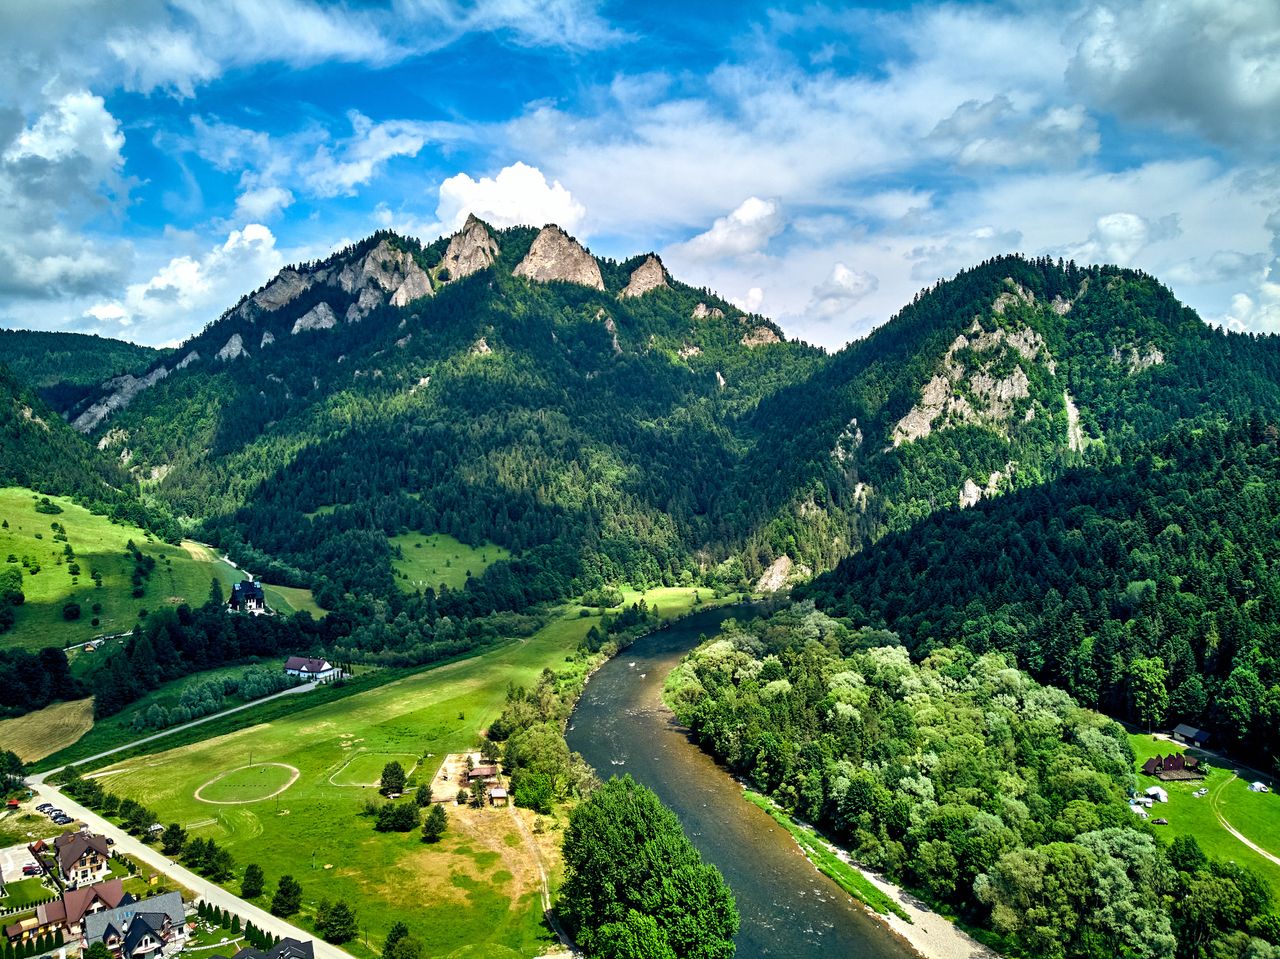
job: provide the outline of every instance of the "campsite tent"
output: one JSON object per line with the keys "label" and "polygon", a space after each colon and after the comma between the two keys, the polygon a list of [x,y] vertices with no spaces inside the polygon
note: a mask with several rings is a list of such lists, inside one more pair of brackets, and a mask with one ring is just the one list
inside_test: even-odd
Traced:
{"label": "campsite tent", "polygon": [[1162,803],[1168,803],[1168,796],[1166,790],[1158,786],[1151,786],[1145,792],[1146,795]]}

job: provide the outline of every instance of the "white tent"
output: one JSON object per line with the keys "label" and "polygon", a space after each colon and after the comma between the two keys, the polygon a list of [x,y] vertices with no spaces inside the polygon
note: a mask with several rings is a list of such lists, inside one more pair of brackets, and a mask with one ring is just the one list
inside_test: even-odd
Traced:
{"label": "white tent", "polygon": [[1150,786],[1145,792],[1146,795],[1162,803],[1168,803],[1168,794],[1162,787],[1156,786]]}
{"label": "white tent", "polygon": [[1269,787],[1260,781],[1255,781],[1248,786],[1249,790],[1255,792],[1269,792]]}

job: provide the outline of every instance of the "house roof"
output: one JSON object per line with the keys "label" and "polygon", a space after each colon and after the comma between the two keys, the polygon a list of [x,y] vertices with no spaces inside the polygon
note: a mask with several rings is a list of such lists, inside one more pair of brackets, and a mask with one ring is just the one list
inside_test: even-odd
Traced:
{"label": "house roof", "polygon": [[265,593],[260,583],[250,580],[245,580],[234,585],[232,591],[232,602],[238,603],[250,600],[265,601]]}
{"label": "house roof", "polygon": [[77,832],[65,832],[54,840],[57,862],[65,875],[80,859],[90,851],[94,851],[105,858],[110,858],[110,849],[104,837],[92,834]]}
{"label": "house roof", "polygon": [[1152,775],[1160,767],[1162,758],[1158,756],[1147,758],[1142,767],[1143,774]]}
{"label": "house roof", "polygon": [[284,669],[312,673],[320,673],[333,669],[332,665],[327,660],[295,656],[291,656],[286,659]]}
{"label": "house roof", "polygon": [[473,768],[468,774],[470,779],[493,777],[498,774],[498,767],[491,765],[481,765]]}
{"label": "house roof", "polygon": [[1175,735],[1190,740],[1198,742],[1204,742],[1209,738],[1210,734],[1206,731],[1200,730],[1187,724],[1178,724],[1173,731]]}
{"label": "house roof", "polygon": [[133,936],[133,923],[139,919],[146,919],[147,925],[155,932],[161,932],[166,916],[174,926],[185,921],[185,910],[180,894],[175,891],[120,905],[116,908],[88,915],[84,919],[84,934],[88,942],[101,941],[111,927],[121,930],[128,928],[129,936]]}
{"label": "house roof", "polygon": [[[233,959],[314,959],[314,949],[312,941],[301,941],[287,936],[266,952],[251,948],[245,948],[236,953]],[[210,959],[225,959],[225,957],[214,956]]]}
{"label": "house roof", "polygon": [[38,914],[45,924],[65,922],[69,925],[79,924],[91,907],[97,902],[101,902],[105,909],[113,909],[122,904],[126,899],[121,880],[117,878],[72,890],[65,891],[61,899],[38,907]]}

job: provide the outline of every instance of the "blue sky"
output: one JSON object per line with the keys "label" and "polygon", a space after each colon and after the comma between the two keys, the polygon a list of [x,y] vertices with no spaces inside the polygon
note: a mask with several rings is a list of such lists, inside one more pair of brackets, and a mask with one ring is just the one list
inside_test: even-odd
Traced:
{"label": "blue sky", "polygon": [[675,275],[774,317],[789,333],[834,349],[884,322],[922,287],[995,254],[1017,251],[1138,267],[1159,276],[1209,321],[1256,331],[1280,331],[1280,5],[1271,0],[1154,0],[922,4],[612,3],[589,0],[392,0],[364,5],[271,0],[132,0],[127,4],[70,0],[11,1],[0,7],[0,325],[96,332],[152,344],[174,343],[200,328],[287,263],[316,257],[385,225],[432,240],[474,212],[498,224],[559,222],[598,253],[619,257],[656,249]]}

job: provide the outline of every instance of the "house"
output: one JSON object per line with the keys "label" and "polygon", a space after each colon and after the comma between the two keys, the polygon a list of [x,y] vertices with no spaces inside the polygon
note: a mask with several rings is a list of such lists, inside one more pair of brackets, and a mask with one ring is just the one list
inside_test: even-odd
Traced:
{"label": "house", "polygon": [[1178,724],[1173,731],[1173,736],[1176,741],[1197,747],[1203,747],[1210,737],[1209,733],[1186,724]]}
{"label": "house", "polygon": [[232,611],[245,612],[253,614],[261,614],[267,611],[265,604],[265,593],[260,583],[250,579],[246,579],[234,586],[228,605]]}
{"label": "house", "polygon": [[1199,769],[1199,761],[1193,757],[1189,757],[1179,754],[1171,754],[1167,756],[1158,755],[1150,758],[1142,765],[1141,770],[1144,775],[1155,776],[1165,781],[1199,779],[1204,775]]}
{"label": "house", "polygon": [[97,942],[103,943],[117,959],[143,959],[176,954],[186,944],[187,932],[184,906],[179,892],[170,892],[143,900],[129,903],[112,910],[101,911],[84,917],[81,939],[82,948],[87,949]]}
{"label": "house", "polygon": [[[232,959],[314,959],[314,947],[311,941],[302,941],[287,937],[277,942],[268,952],[250,948],[241,949]],[[209,959],[226,959],[226,957],[215,955]]]}
{"label": "house", "polygon": [[60,899],[37,905],[35,918],[6,928],[6,932],[11,939],[28,939],[60,929],[64,930],[69,939],[80,937],[84,917],[131,903],[134,899],[123,891],[121,879],[112,879],[102,883],[66,890]]}
{"label": "house", "polygon": [[1153,757],[1148,758],[1141,768],[1141,772],[1145,775],[1150,776],[1156,775],[1157,771],[1161,769],[1163,757],[1157,755]]}
{"label": "house", "polygon": [[1168,794],[1162,787],[1156,786],[1152,786],[1145,791],[1145,795],[1164,804],[1168,802]]}
{"label": "house", "polygon": [[93,883],[104,877],[109,871],[110,848],[104,837],[84,832],[65,832],[54,840],[55,857],[61,874],[65,881],[70,884]]}
{"label": "house", "polygon": [[498,767],[491,765],[479,765],[471,769],[468,773],[468,784],[477,781],[489,782],[495,780],[498,774]]}
{"label": "house", "polygon": [[504,806],[508,805],[508,792],[506,788],[499,786],[494,786],[489,791],[489,799],[490,805],[500,805]]}
{"label": "house", "polygon": [[310,682],[326,682],[341,677],[341,670],[323,659],[289,656],[283,667],[287,675],[299,677]]}

